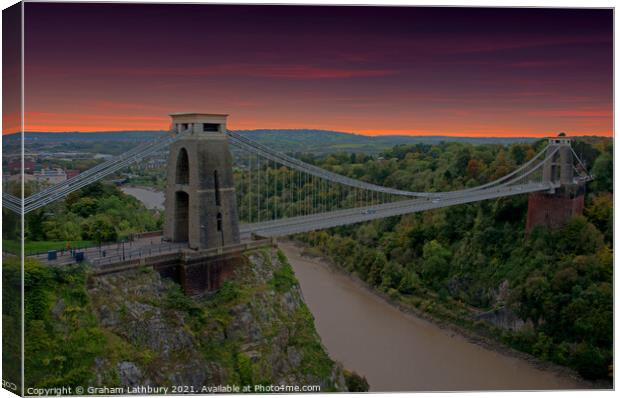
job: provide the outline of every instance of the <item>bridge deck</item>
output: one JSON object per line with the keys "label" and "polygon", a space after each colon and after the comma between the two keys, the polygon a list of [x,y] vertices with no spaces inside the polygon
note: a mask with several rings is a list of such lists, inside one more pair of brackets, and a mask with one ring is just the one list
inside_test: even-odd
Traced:
{"label": "bridge deck", "polygon": [[494,188],[475,192],[465,195],[433,199],[420,199],[406,200],[378,205],[321,213],[305,216],[286,218],[258,223],[241,225],[241,236],[245,239],[249,238],[252,234],[263,237],[276,237],[351,224],[382,218],[412,213],[455,205],[540,191],[548,191],[553,187],[549,184],[536,183]]}
{"label": "bridge deck", "polygon": [[[242,245],[251,243],[253,237],[278,237],[367,221],[467,203],[534,192],[547,191],[554,187],[549,184],[534,183],[528,184],[501,187],[483,190],[464,195],[433,199],[429,198],[405,200],[377,205],[328,212],[310,215],[273,220],[257,223],[241,225],[240,229]],[[124,244],[119,243],[100,247],[92,247],[84,250],[85,260],[96,266],[118,263],[178,252],[187,248],[187,243],[174,243],[162,241],[161,236],[143,238]],[[68,251],[60,252],[57,259],[53,261],[46,261],[47,255],[43,254],[35,256],[47,264],[58,265],[73,263],[75,260]]]}

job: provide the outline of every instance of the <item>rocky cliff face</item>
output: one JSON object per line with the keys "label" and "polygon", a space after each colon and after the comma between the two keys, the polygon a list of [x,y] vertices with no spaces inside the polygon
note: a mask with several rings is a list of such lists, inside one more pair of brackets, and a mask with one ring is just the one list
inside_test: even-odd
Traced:
{"label": "rocky cliff face", "polygon": [[285,257],[274,249],[248,253],[242,265],[236,268],[233,277],[213,296],[198,298],[190,298],[183,295],[178,285],[159,276],[155,271],[145,269],[93,278],[89,281],[88,292],[93,310],[112,348],[96,358],[93,385],[147,386],[177,385],[192,386],[197,393],[203,386],[230,385],[319,385],[322,391],[346,391],[342,368],[329,358],[315,330],[312,316],[303,301],[298,283]]}

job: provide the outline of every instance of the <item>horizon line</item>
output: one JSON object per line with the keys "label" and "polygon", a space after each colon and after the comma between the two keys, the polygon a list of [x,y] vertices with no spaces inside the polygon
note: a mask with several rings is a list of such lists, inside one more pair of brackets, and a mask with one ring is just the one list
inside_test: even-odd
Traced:
{"label": "horizon line", "polygon": [[[236,129],[231,131],[239,131],[248,132],[264,130],[270,130],[281,131],[285,130],[300,131],[306,130],[353,135],[358,136],[377,138],[384,137],[437,137],[464,138],[491,139],[515,139],[519,138],[532,139],[542,139],[556,137],[558,133],[538,136],[536,135],[512,135],[508,136],[498,135],[471,135],[459,135],[447,133],[443,134],[367,134],[334,130],[330,130],[315,128],[254,128],[252,129]],[[82,131],[78,130],[70,131],[23,131],[24,134],[32,133],[47,134],[95,134],[118,133],[166,133],[170,130],[137,130],[104,130]],[[575,135],[566,134],[567,137],[594,137],[613,138],[615,133],[611,132],[608,135],[604,133],[583,134]],[[19,134],[20,132],[17,131],[13,132],[8,132],[1,134],[4,136]]]}

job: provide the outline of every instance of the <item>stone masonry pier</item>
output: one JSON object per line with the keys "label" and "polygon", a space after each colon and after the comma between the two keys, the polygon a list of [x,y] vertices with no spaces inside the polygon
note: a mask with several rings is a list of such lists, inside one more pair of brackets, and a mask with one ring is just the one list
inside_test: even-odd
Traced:
{"label": "stone masonry pier", "polygon": [[274,247],[276,242],[272,239],[263,239],[249,242],[230,245],[222,247],[203,250],[182,249],[176,252],[143,257],[125,261],[121,261],[98,265],[92,275],[96,277],[113,273],[117,273],[140,268],[149,267],[157,271],[163,277],[169,278],[180,284],[187,295],[194,295],[214,291],[220,288],[223,283],[232,272],[235,266],[243,261],[242,254],[247,251],[268,247]]}

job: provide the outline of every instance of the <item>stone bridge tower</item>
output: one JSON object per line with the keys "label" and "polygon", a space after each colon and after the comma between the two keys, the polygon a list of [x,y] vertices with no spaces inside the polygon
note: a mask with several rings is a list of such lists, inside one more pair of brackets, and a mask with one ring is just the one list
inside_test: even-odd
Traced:
{"label": "stone bridge tower", "polygon": [[[560,137],[548,138],[547,158],[543,166],[543,182],[564,185],[568,185],[573,184],[573,179],[574,175],[573,170],[573,157],[571,147],[571,139],[567,137],[564,136]],[[550,154],[557,149],[554,155],[550,156]]]}
{"label": "stone bridge tower", "polygon": [[185,134],[171,145],[168,163],[165,209],[164,239],[175,242],[187,242],[191,249],[209,249],[237,243],[240,241],[237,209],[231,157],[226,133],[226,114],[175,113],[170,115],[172,119],[171,134]]}
{"label": "stone bridge tower", "polygon": [[[570,218],[583,213],[585,190],[585,182],[574,178],[573,154],[571,148],[571,139],[567,137],[551,137],[547,151],[547,158],[543,166],[543,182],[552,184],[553,188],[548,192],[530,193],[528,200],[528,210],[526,224],[526,233],[536,226],[543,226],[551,228],[556,228],[564,226]],[[549,155],[557,149],[553,156]]]}

